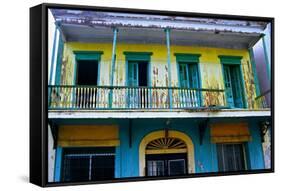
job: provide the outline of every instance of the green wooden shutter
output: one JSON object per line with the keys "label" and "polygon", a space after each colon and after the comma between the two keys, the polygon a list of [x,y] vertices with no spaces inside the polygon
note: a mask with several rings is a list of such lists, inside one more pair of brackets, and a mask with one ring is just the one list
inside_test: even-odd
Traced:
{"label": "green wooden shutter", "polygon": [[[138,72],[139,74],[138,67],[138,62],[133,61],[129,61],[128,64],[128,86],[131,87],[136,87],[139,85]],[[139,102],[138,89],[134,88],[132,89],[130,89],[127,96],[128,96],[127,103],[128,103],[128,107],[131,108],[131,107],[134,108],[138,107]]]}
{"label": "green wooden shutter", "polygon": [[180,87],[184,87],[185,88],[189,87],[188,78],[188,71],[187,64],[180,63],[179,66],[179,70],[180,80],[179,78],[180,82]]}
{"label": "green wooden shutter", "polygon": [[[189,73],[189,82],[190,86],[188,87],[193,88],[199,88],[199,82],[198,69],[197,64],[190,64],[188,65]],[[201,104],[201,98],[200,93],[197,89],[196,92],[196,94],[195,101],[198,106],[202,105]]]}
{"label": "green wooden shutter", "polygon": [[243,106],[242,94],[241,81],[239,69],[239,67],[233,67],[231,73],[232,88],[233,94],[235,108],[236,107],[242,108]]}
{"label": "green wooden shutter", "polygon": [[136,86],[140,85],[138,83],[139,80],[138,79],[138,63],[136,62],[129,62],[128,65],[128,86]]}
{"label": "green wooden shutter", "polygon": [[224,79],[225,87],[226,99],[229,107],[234,107],[234,102],[233,98],[232,85],[231,80],[230,67],[226,65],[223,66],[224,70]]}
{"label": "green wooden shutter", "polygon": [[191,64],[187,65],[189,66],[189,80],[190,88],[199,88],[199,82],[198,73],[197,64]]}

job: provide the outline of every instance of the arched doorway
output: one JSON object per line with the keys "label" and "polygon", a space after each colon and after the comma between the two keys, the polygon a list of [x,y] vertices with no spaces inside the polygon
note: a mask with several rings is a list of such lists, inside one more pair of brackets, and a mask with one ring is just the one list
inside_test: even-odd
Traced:
{"label": "arched doorway", "polygon": [[177,175],[189,173],[194,173],[194,167],[195,169],[194,160],[194,147],[192,141],[189,136],[179,131],[169,130],[168,133],[163,130],[159,131],[156,131],[149,134],[143,138],[140,144],[139,151],[139,176],[147,176],[145,175],[153,176],[162,176]]}

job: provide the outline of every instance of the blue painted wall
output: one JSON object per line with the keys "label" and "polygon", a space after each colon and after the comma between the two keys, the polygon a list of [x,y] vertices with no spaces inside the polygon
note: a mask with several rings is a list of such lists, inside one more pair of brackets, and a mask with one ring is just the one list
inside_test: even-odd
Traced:
{"label": "blue painted wall", "polygon": [[[115,178],[130,177],[139,177],[139,146],[143,138],[149,133],[160,130],[164,130],[166,120],[160,119],[145,120],[141,119],[135,119],[132,121],[131,136],[132,143],[130,148],[129,141],[129,121],[125,120],[89,121],[86,123],[102,124],[117,123],[119,127],[120,146],[116,147],[115,172]],[[195,173],[217,172],[218,170],[216,144],[212,144],[210,140],[210,128],[207,128],[204,135],[202,145],[200,145],[199,138],[199,130],[198,126],[199,120],[189,119],[173,119],[170,125],[169,129],[182,132],[188,135],[192,140],[194,145],[195,165]],[[245,144],[246,148],[246,156],[248,169],[263,169],[264,167],[263,155],[261,141],[260,133],[257,120],[253,119],[248,119],[250,132],[253,140]],[[56,152],[55,177],[55,182],[60,180],[62,148],[58,147]],[[224,121],[239,122],[239,119],[224,119]]]}
{"label": "blue painted wall", "polygon": [[248,152],[247,150],[250,159],[249,161],[250,169],[254,170],[259,169],[264,169],[264,161],[262,147],[261,141],[260,130],[258,126],[258,122],[253,120],[250,120],[249,123],[249,127],[252,138],[252,140],[248,142]]}
{"label": "blue painted wall", "polygon": [[[129,130],[128,123],[120,124],[120,156],[117,155],[118,160],[121,163],[116,164],[118,169],[120,169],[120,177],[134,177],[139,176],[139,146],[142,139],[148,134],[154,131],[161,130],[165,129],[165,121],[160,119],[150,120],[148,124],[146,120],[137,119],[132,122],[132,145],[130,149],[129,144]],[[217,172],[218,170],[216,144],[212,144],[210,140],[210,128],[206,129],[203,139],[203,143],[204,144],[200,145],[199,140],[199,132],[198,123],[194,120],[180,119],[182,120],[174,120],[171,124],[170,129],[179,131],[187,134],[192,140],[194,145],[195,161],[195,169],[196,173]],[[258,124],[256,120],[252,119],[249,122],[249,126],[250,132],[252,136],[252,141],[246,143],[246,158],[248,162],[248,169],[263,169],[264,167],[261,139]]]}
{"label": "blue painted wall", "polygon": [[[120,157],[121,173],[121,177],[130,177],[139,176],[139,146],[142,139],[148,134],[154,131],[161,130],[165,129],[165,120],[157,119],[159,120],[150,120],[148,124],[146,120],[139,120],[141,119],[132,121],[132,146],[133,147],[129,148],[129,131],[128,124],[124,124],[120,128],[120,147],[121,153]],[[194,145],[195,161],[195,169],[197,173],[204,172],[213,172],[217,170],[217,164],[216,155],[211,153],[215,153],[216,148],[214,144],[210,144],[209,134],[211,133],[209,129],[206,130],[202,146],[199,143],[199,135],[198,124],[193,120],[176,120],[171,123],[170,128],[172,130],[176,130],[184,133],[188,135],[192,140]]]}

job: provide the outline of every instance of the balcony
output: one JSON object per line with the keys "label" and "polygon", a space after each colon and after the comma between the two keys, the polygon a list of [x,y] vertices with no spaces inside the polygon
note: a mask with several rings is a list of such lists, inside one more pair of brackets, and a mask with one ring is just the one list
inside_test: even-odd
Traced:
{"label": "balcony", "polygon": [[52,86],[48,86],[49,97],[48,104],[49,110],[146,110],[169,109],[185,109],[189,110],[196,109],[219,109],[226,108],[225,96],[224,90],[218,89],[202,89],[170,87],[138,87],[116,86],[58,86],[54,85]]}

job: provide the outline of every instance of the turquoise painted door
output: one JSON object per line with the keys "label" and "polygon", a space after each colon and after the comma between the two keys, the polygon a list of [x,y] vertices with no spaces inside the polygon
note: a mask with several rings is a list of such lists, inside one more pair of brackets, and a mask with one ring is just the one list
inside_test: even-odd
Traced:
{"label": "turquoise painted door", "polygon": [[128,86],[138,86],[139,84],[138,85],[139,80],[138,77],[139,79],[138,72],[138,62],[128,62]]}
{"label": "turquoise painted door", "polygon": [[[180,87],[185,88],[199,88],[199,82],[198,69],[197,64],[189,63],[179,63],[179,77]],[[180,105],[182,105],[188,107],[194,107],[200,106],[201,101],[200,96],[200,92],[196,90],[188,90],[188,93],[184,92],[179,93],[181,102]]]}
{"label": "turquoise painted door", "polygon": [[197,64],[190,64],[188,65],[189,69],[189,80],[190,88],[199,88],[199,85],[198,72]]}
{"label": "turquoise painted door", "polygon": [[231,74],[230,67],[226,65],[223,66],[224,70],[224,78],[225,88],[226,100],[229,107],[234,107],[234,102],[232,89]]}
{"label": "turquoise painted door", "polygon": [[179,75],[180,87],[187,88],[189,87],[188,72],[188,65],[185,63],[180,63],[179,66]]}
{"label": "turquoise painted door", "polygon": [[[190,64],[188,65],[189,77],[189,87],[192,88],[199,88],[199,83],[198,68],[197,64]],[[193,95],[195,95],[194,100],[196,106],[200,106],[201,104],[200,92],[197,90],[195,90],[195,94]]]}
{"label": "turquoise painted door", "polygon": [[232,89],[233,93],[234,103],[235,107],[242,108],[243,106],[242,91],[241,84],[240,71],[239,67],[236,66],[232,68],[231,73]]}
{"label": "turquoise painted door", "polygon": [[127,85],[130,87],[127,91],[127,97],[128,95],[127,104],[128,108],[137,108],[139,104],[138,88],[132,88],[134,87],[138,87],[139,85],[139,75],[138,66],[138,62],[129,61],[128,64],[128,81]]}

